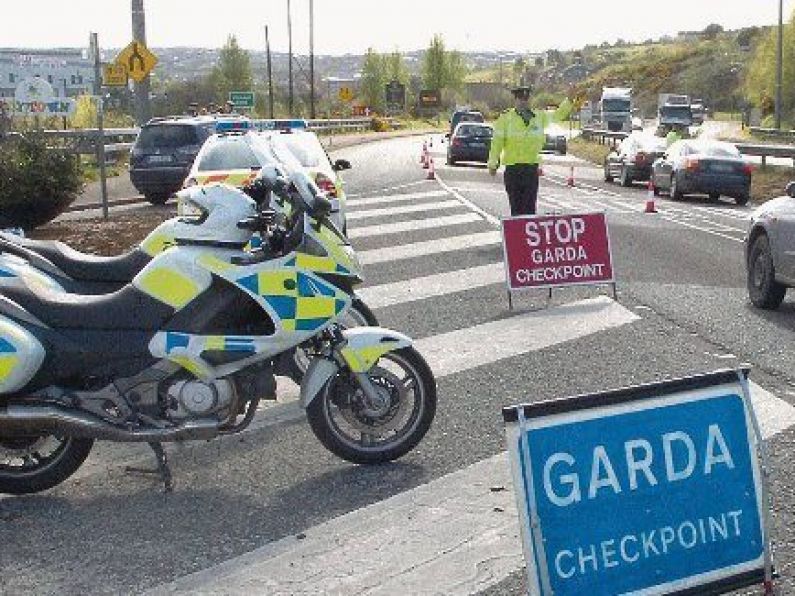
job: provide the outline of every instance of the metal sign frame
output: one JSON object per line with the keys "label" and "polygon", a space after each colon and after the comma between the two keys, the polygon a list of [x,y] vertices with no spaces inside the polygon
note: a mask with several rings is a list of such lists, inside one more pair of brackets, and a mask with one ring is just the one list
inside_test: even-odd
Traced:
{"label": "metal sign frame", "polygon": [[[501,217],[500,225],[507,293],[509,310],[513,310],[513,293],[547,289],[549,298],[551,301],[553,289],[571,286],[602,286],[607,285],[612,287],[614,300],[618,300],[616,279],[612,248],[607,217],[605,211],[592,211],[586,212],[561,213],[559,212],[531,215]],[[583,215],[601,215],[604,220],[607,248],[611,266],[611,279],[600,281],[569,282],[556,284],[544,284],[528,287],[514,288],[511,282],[511,276],[509,268],[507,246],[503,222],[522,219],[561,217],[574,217]]]}
{"label": "metal sign frame", "polygon": [[772,594],[774,576],[770,533],[771,527],[768,479],[769,466],[760,427],[752,405],[748,378],[750,368],[724,370],[672,380],[550,401],[503,408],[503,413],[526,564],[528,595],[545,596],[553,594],[542,521],[538,514],[528,431],[556,427],[563,420],[579,419],[585,421],[599,418],[597,409],[612,413],[652,409],[663,403],[678,404],[694,403],[716,395],[715,389],[730,386],[737,387],[743,404],[750,457],[750,469],[753,477],[763,548],[761,565],[756,559],[724,568],[714,568],[694,576],[678,578],[658,585],[638,588],[644,594],[669,594],[684,595],[719,594],[763,583],[766,594]]}

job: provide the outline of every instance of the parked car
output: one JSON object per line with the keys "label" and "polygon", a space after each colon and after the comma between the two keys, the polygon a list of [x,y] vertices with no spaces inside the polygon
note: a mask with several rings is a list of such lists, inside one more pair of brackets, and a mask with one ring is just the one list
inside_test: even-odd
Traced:
{"label": "parked car", "polygon": [[346,198],[344,187],[345,183],[340,173],[353,167],[349,161],[343,158],[332,161],[316,134],[302,128],[283,128],[278,132],[272,133],[280,139],[273,146],[274,151],[279,152],[282,145],[286,147],[302,167],[306,169],[319,188],[324,191],[332,203],[332,218],[338,217],[338,226],[343,233],[347,233],[345,212]]}
{"label": "parked car", "polygon": [[685,140],[675,142],[667,149],[666,154],[653,163],[653,186],[656,195],[661,191],[667,191],[672,199],[679,200],[689,194],[707,194],[711,200],[718,200],[721,195],[732,197],[738,205],[746,205],[750,196],[751,177],[753,169],[752,165],[745,160],[735,146],[729,143],[707,140]]}
{"label": "parked car", "polygon": [[621,142],[619,146],[611,151],[605,159],[603,166],[604,170],[604,180],[608,182],[618,179],[622,186],[629,187],[635,181],[649,181],[653,162],[665,153],[665,140],[648,133],[638,132],[633,132]]}
{"label": "parked car", "polygon": [[788,288],[795,287],[795,182],[790,182],[786,190],[786,196],[779,197],[766,202],[752,213],[745,241],[745,252],[747,272],[747,286],[750,299],[755,306],[766,309],[775,309],[781,304]]}
{"label": "parked car", "polygon": [[154,118],[142,126],[131,151],[130,162],[130,176],[133,186],[152,204],[164,204],[172,194],[181,188],[195,158],[206,139],[215,132],[216,120],[211,117],[178,117]]}
{"label": "parked car", "polygon": [[465,122],[484,123],[485,121],[483,114],[480,112],[467,109],[457,110],[452,114],[450,120],[450,128],[449,133],[445,136],[451,137],[459,123]]}
{"label": "parked car", "polygon": [[451,137],[447,147],[447,155],[446,164],[453,165],[461,161],[487,163],[493,132],[492,125],[470,122],[462,122],[457,125]]}

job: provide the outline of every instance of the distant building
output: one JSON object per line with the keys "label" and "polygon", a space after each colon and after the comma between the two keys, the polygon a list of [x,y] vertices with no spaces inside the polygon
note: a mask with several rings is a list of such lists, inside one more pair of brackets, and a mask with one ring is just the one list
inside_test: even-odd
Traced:
{"label": "distant building", "polygon": [[590,73],[588,67],[583,64],[574,64],[567,67],[561,72],[561,76],[564,82],[569,83],[577,83],[585,79]]}
{"label": "distant building", "polygon": [[7,49],[0,49],[0,97],[13,97],[17,85],[26,78],[38,76],[50,83],[58,97],[72,97],[93,92],[94,78],[93,63],[84,55],[84,51],[79,49],[56,49],[52,50],[28,49]]}
{"label": "distant building", "polygon": [[677,35],[677,41],[693,42],[701,40],[704,36],[703,31],[680,31]]}

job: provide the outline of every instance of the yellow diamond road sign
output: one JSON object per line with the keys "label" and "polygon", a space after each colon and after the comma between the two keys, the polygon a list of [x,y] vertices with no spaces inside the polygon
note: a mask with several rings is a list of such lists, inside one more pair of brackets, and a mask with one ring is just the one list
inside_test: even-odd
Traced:
{"label": "yellow diamond road sign", "polygon": [[351,101],[353,98],[353,93],[350,87],[340,87],[338,94],[340,101],[347,102]]}
{"label": "yellow diamond road sign", "polygon": [[112,63],[103,65],[103,75],[102,77],[104,86],[123,86],[127,85],[128,79],[127,69],[124,64],[116,63]]}
{"label": "yellow diamond road sign", "polygon": [[142,81],[151,71],[157,63],[157,57],[142,43],[137,41],[133,41],[119,53],[116,59],[116,63],[125,67],[130,78],[138,82]]}

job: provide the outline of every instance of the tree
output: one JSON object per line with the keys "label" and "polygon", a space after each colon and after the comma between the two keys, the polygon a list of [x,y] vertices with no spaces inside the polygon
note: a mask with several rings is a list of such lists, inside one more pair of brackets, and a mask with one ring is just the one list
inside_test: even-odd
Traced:
{"label": "tree", "polygon": [[[747,96],[753,105],[765,109],[771,109],[770,99],[776,96],[776,62],[777,32],[776,28],[771,28],[767,35],[763,37],[757,46],[752,59],[746,69],[746,73],[744,89]],[[783,63],[782,112],[791,112],[795,107],[795,11],[789,21],[784,27],[783,36]]]}
{"label": "tree", "polygon": [[403,58],[403,56],[397,49],[389,55],[384,57],[387,82],[396,80],[402,84],[407,85],[410,78],[410,74]]}
{"label": "tree", "polygon": [[468,69],[462,55],[456,51],[446,52],[443,39],[440,34],[435,34],[424,56],[421,70],[423,86],[427,89],[449,90],[456,91],[461,90]]}
{"label": "tree", "polygon": [[216,100],[221,102],[226,100],[230,91],[237,90],[245,91],[253,89],[253,80],[249,53],[240,47],[234,35],[229,35],[226,43],[220,51],[218,64],[214,68],[210,76],[217,95]]}
{"label": "tree", "polygon": [[720,34],[724,32],[724,28],[720,25],[714,23],[707,26],[702,32],[705,38],[710,39],[714,39]]}
{"label": "tree", "polygon": [[385,94],[386,74],[385,61],[383,57],[369,47],[365,55],[361,71],[360,88],[360,95],[365,104],[378,111],[382,111],[385,104]]}

